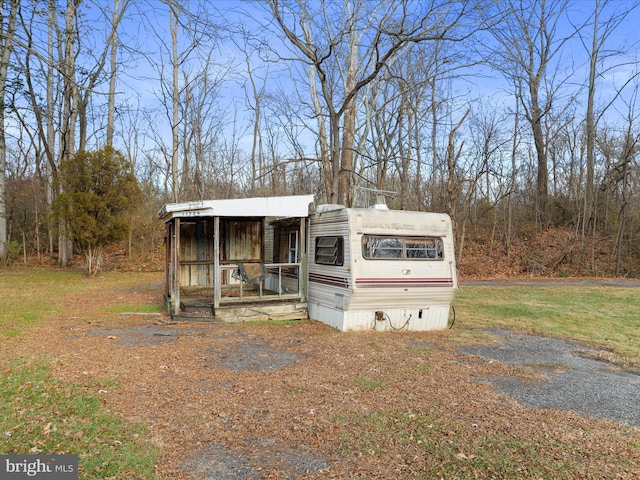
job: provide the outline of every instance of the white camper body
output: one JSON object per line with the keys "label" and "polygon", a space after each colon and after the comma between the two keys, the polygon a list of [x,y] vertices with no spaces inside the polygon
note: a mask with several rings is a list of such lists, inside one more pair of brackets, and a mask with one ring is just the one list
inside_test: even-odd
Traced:
{"label": "white camper body", "polygon": [[310,217],[308,267],[308,293],[307,297],[309,317],[344,331],[357,330],[389,330],[400,329],[418,331],[443,329],[447,327],[451,303],[458,287],[451,220],[447,214],[391,210],[385,208],[348,208],[338,205],[320,205]]}

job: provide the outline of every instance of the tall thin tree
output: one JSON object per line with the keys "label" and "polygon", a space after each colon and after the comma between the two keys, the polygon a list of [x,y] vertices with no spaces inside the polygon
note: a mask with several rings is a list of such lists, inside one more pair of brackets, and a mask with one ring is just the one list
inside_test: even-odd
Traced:
{"label": "tall thin tree", "polygon": [[[8,69],[16,27],[17,11],[21,0],[11,0],[7,2],[0,2],[0,104],[0,257],[4,256],[8,239],[6,211],[5,175],[6,169],[6,155],[5,112],[5,90],[7,79]],[[6,5],[8,5],[8,11],[6,11]]]}
{"label": "tall thin tree", "polygon": [[553,74],[549,71],[553,66],[553,60],[559,56],[565,43],[570,39],[571,35],[559,38],[558,27],[561,17],[567,10],[568,0],[508,0],[497,4],[497,8],[502,8],[502,21],[496,22],[490,31],[497,43],[492,49],[493,57],[492,66],[499,71],[514,84],[521,84],[525,87],[518,91],[517,103],[519,102],[532,135],[536,154],[536,205],[539,220],[545,225],[548,221],[548,153],[546,139],[549,133],[545,131],[545,117],[550,112],[553,102],[557,100],[552,82]]}

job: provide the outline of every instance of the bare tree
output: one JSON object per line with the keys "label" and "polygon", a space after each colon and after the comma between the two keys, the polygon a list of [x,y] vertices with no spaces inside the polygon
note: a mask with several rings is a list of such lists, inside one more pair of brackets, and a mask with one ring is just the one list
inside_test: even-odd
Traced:
{"label": "bare tree", "polygon": [[456,175],[456,170],[458,166],[458,162],[463,151],[464,140],[460,145],[456,145],[456,138],[458,129],[463,125],[471,110],[470,106],[456,124],[452,128],[449,133],[446,154],[447,176],[447,190],[450,203],[449,210],[449,214],[455,227],[457,215],[457,210],[458,190],[455,185]]}
{"label": "bare tree", "polygon": [[536,197],[539,216],[543,223],[548,222],[548,156],[545,127],[545,118],[558,98],[551,69],[553,60],[559,56],[570,35],[558,39],[558,23],[562,14],[566,11],[568,0],[509,0],[500,4],[504,8],[502,21],[496,23],[490,31],[497,44],[493,51],[494,57],[493,66],[515,84],[524,86],[516,100],[520,103],[533,137],[537,160]]}
{"label": "bare tree", "polygon": [[[597,78],[605,73],[600,69],[603,59],[620,55],[625,49],[618,51],[605,51],[606,43],[632,11],[637,8],[639,4],[635,2],[629,4],[625,3],[622,9],[617,9],[606,18],[601,17],[609,7],[619,7],[619,4],[606,0],[596,0],[591,20],[592,24],[591,43],[583,36],[581,28],[576,27],[585,50],[589,56],[589,71],[587,89],[587,107],[585,119],[586,139],[586,172],[583,209],[582,236],[584,236],[589,225],[595,230],[594,213],[594,191],[595,185],[594,181],[596,136],[599,120],[609,107],[605,106],[596,116],[595,107],[595,100],[597,85]],[[608,69],[620,67],[618,62]],[[621,89],[614,96],[614,100],[621,93]],[[632,78],[625,82],[625,87],[633,78]]]}
{"label": "bare tree", "polygon": [[[468,153],[469,159],[464,180],[468,186],[466,188],[467,196],[460,206],[461,211],[457,216],[463,219],[458,222],[459,227],[458,234],[463,237],[468,219],[472,225],[490,216],[492,225],[489,241],[490,248],[493,249],[497,229],[505,232],[506,238],[509,226],[508,205],[509,200],[515,189],[514,172],[518,170],[509,162],[509,146],[512,141],[506,115],[492,104],[484,103],[483,99],[479,99],[475,104],[472,115],[467,127],[470,144]],[[499,220],[504,221],[504,226],[500,229]],[[506,196],[505,208],[501,208]]]}
{"label": "bare tree", "polygon": [[388,0],[374,3],[361,0],[345,0],[341,5],[322,0],[315,11],[305,1],[291,2],[278,0],[269,0],[268,4],[272,15],[296,55],[295,60],[308,67],[307,83],[315,106],[314,116],[328,125],[323,133],[319,130],[320,142],[328,157],[323,159],[323,164],[330,168],[330,175],[325,175],[329,202],[350,205],[350,190],[354,164],[355,129],[358,112],[356,104],[357,97],[366,86],[378,80],[383,71],[395,62],[409,45],[429,41],[458,41],[470,36],[472,29],[468,27],[473,21],[475,3],[447,1],[429,1],[417,3],[399,0]]}
{"label": "bare tree", "polygon": [[129,0],[113,0],[113,4],[111,24],[112,26],[105,50],[105,55],[108,47],[110,51],[110,60],[109,83],[108,97],[106,143],[109,147],[113,146],[114,127],[115,119],[115,103],[117,79],[117,69],[118,65],[117,60],[118,44],[118,25],[123,18],[124,13],[127,9],[129,4]]}
{"label": "bare tree", "polygon": [[226,69],[216,69],[209,53],[202,60],[202,69],[191,77],[187,73],[183,73],[183,87],[179,103],[179,111],[182,128],[180,138],[182,161],[182,177],[181,194],[187,199],[204,199],[208,192],[206,187],[207,165],[211,152],[216,146],[217,139],[221,136],[224,114],[220,107],[220,87],[227,74]]}
{"label": "bare tree", "polygon": [[[516,101],[514,116],[512,139],[510,151],[511,168],[511,172],[509,184],[509,192],[507,198],[505,240],[505,244],[507,256],[511,257],[513,234],[513,209],[514,202],[513,198],[517,183],[517,162],[519,143],[521,139],[519,123],[520,121],[519,103]],[[521,95],[522,84],[517,79],[513,79],[516,96]]]}
{"label": "bare tree", "polygon": [[266,96],[267,77],[268,71],[262,77],[257,73],[257,69],[253,62],[250,44],[256,43],[255,51],[259,54],[262,49],[262,40],[254,40],[245,27],[242,27],[240,33],[242,44],[232,37],[232,40],[242,54],[246,71],[246,77],[242,85],[245,95],[245,102],[248,108],[252,113],[252,141],[250,158],[251,164],[251,181],[250,190],[252,195],[255,194],[256,190],[261,191],[264,186],[264,160],[262,127],[263,117],[263,103]]}
{"label": "bare tree", "polygon": [[[25,87],[26,99],[30,106],[26,114],[34,116],[25,125],[37,132],[34,136],[43,147],[47,161],[43,172],[49,205],[60,192],[56,177],[59,163],[74,156],[77,151],[86,149],[88,136],[93,134],[90,115],[92,106],[101,104],[102,97],[95,92],[107,80],[104,72],[111,47],[115,47],[117,29],[124,14],[128,0],[123,1],[111,17],[103,9],[104,18],[96,19],[87,19],[82,8],[84,4],[76,0],[68,0],[60,3],[53,1],[47,2],[47,9],[43,10],[36,4],[29,4],[18,12],[21,30],[20,52],[15,63]],[[60,265],[65,265],[70,257],[70,245],[65,236],[65,227],[61,224],[59,228],[58,248]],[[100,30],[107,32],[104,40],[96,33]],[[101,28],[103,19],[107,28]],[[53,249],[53,242],[50,238],[50,248]],[[113,102],[107,108],[114,109]]]}
{"label": "bare tree", "polygon": [[6,165],[6,155],[5,114],[5,88],[7,80],[8,69],[16,27],[17,11],[19,6],[20,0],[12,0],[8,2],[8,11],[5,11],[5,2],[0,2],[0,86],[0,257],[4,256],[8,239],[6,211],[5,177]]}
{"label": "bare tree", "polygon": [[359,169],[360,177],[364,176],[364,171],[371,170],[372,174],[365,176],[373,188],[380,190],[393,188],[390,169],[392,168],[394,159],[399,155],[398,148],[398,139],[402,134],[401,124],[403,107],[399,101],[398,86],[390,77],[387,81],[382,81],[366,95],[364,120],[368,125],[369,139],[367,153],[368,162],[361,165]]}
{"label": "bare tree", "polygon": [[616,158],[615,163],[608,165],[607,171],[600,188],[605,191],[609,190],[617,193],[619,203],[617,221],[615,260],[615,275],[620,276],[622,272],[623,241],[628,229],[630,197],[631,193],[631,173],[632,167],[638,164],[636,157],[639,150],[640,136],[638,132],[637,123],[640,116],[636,107],[640,93],[640,86],[636,83],[630,99],[626,102],[628,111],[626,115],[624,130],[620,133],[619,146],[615,154]]}
{"label": "bare tree", "polygon": [[[111,71],[109,75],[108,111],[115,110],[116,53],[117,49],[117,33],[118,27],[126,11],[128,4],[128,0],[114,0],[114,8],[112,12],[110,25],[107,31],[107,37],[104,41],[104,45],[97,46],[98,54],[94,56],[92,49],[88,49],[94,57],[91,68],[84,66],[82,78],[77,80],[73,77],[74,82],[78,82],[77,86],[72,86],[71,92],[78,97],[71,100],[77,109],[78,121],[78,151],[86,150],[87,142],[88,114],[87,110],[90,100],[95,97],[95,90],[98,84],[104,81],[104,73],[108,57],[110,61]],[[107,142],[111,141],[108,135],[113,132],[113,113],[108,116],[107,131]],[[76,34],[76,38],[69,40],[78,44],[78,49],[81,48],[81,37]],[[77,23],[75,11],[68,11],[69,15],[73,14],[73,20]],[[108,14],[104,11],[105,23],[109,24]],[[75,75],[75,69],[70,71]],[[66,29],[70,28],[68,23]]]}
{"label": "bare tree", "polygon": [[172,77],[171,96],[172,101],[171,108],[172,113],[171,130],[172,134],[171,163],[173,198],[174,203],[178,201],[179,185],[178,169],[179,131],[179,72],[180,60],[178,54],[178,20],[182,7],[177,1],[169,0],[170,14],[171,54]]}
{"label": "bare tree", "polygon": [[[207,2],[188,2],[184,0],[162,0],[169,12],[169,40],[165,29],[158,29],[156,24],[151,24],[158,44],[160,59],[153,57],[148,60],[157,71],[159,90],[155,93],[171,133],[169,146],[161,132],[156,132],[154,139],[158,146],[157,151],[164,155],[167,168],[168,189],[173,202],[190,197],[200,197],[205,194],[204,161],[209,152],[204,147],[211,149],[211,142],[205,136],[205,130],[211,130],[211,124],[219,120],[221,114],[214,114],[212,107],[219,92],[218,88],[228,70],[228,65],[218,65],[213,61],[217,38],[217,27],[209,18],[211,7]],[[154,122],[159,130],[167,128],[157,118]]]}
{"label": "bare tree", "polygon": [[[46,55],[37,35],[41,13],[38,9],[21,9],[18,14],[23,38],[21,45],[23,51],[16,59],[16,63],[25,84],[26,96],[34,116],[32,128],[37,132],[34,136],[43,145],[47,161],[44,169],[45,187],[49,207],[59,192],[57,182],[57,166],[61,160],[71,158],[76,151],[75,138],[77,116],[78,86],[75,80],[76,52],[75,44],[77,32],[76,23],[77,5],[71,0],[67,0],[66,7],[63,11],[65,29],[59,28],[57,5],[50,1],[46,15]],[[58,263],[65,267],[71,255],[70,244],[67,240],[64,223],[59,223],[58,228]],[[43,75],[46,86],[46,105],[41,104],[41,85]],[[50,252],[54,249],[52,233],[55,229],[49,228]],[[29,121],[22,121],[26,126]]]}

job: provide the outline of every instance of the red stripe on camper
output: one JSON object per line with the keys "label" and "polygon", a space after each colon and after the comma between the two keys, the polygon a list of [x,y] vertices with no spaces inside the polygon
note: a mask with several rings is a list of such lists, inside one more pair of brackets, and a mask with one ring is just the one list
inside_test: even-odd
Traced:
{"label": "red stripe on camper", "polygon": [[406,288],[443,287],[453,287],[453,278],[413,278],[409,279],[405,278],[357,278],[355,281],[356,288]]}
{"label": "red stripe on camper", "polygon": [[319,283],[321,284],[338,287],[345,288],[349,288],[349,283],[347,278],[343,277],[337,277],[333,276],[310,273],[309,276],[309,282]]}

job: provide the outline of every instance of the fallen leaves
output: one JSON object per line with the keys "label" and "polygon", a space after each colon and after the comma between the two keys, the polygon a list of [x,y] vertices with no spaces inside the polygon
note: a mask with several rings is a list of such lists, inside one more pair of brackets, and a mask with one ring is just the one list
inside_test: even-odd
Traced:
{"label": "fallen leaves", "polygon": [[[53,356],[66,360],[56,364],[56,375],[75,381],[108,400],[108,409],[122,417],[147,424],[150,436],[139,440],[163,446],[163,460],[157,467],[162,478],[185,480],[205,464],[184,463],[197,452],[218,452],[208,460],[222,466],[225,459],[243,458],[256,477],[281,478],[309,470],[308,479],[345,478],[452,478],[458,474],[481,478],[501,478],[522,468],[522,477],[572,477],[567,471],[588,471],[593,478],[640,476],[640,432],[628,427],[612,428],[612,422],[587,419],[566,412],[524,408],[474,377],[518,373],[499,362],[471,363],[456,354],[464,338],[458,337],[455,329],[447,332],[339,333],[314,322],[302,322],[282,328],[276,324],[228,325],[164,325],[170,335],[142,335],[145,318],[130,316],[94,324],[83,324],[80,316],[72,332],[53,321],[33,343],[24,345],[25,353],[43,347]],[[72,427],[57,420],[42,418],[42,436],[52,436],[56,427],[74,438],[88,440],[88,420],[78,412]],[[92,329],[117,328],[118,335],[91,335]],[[285,456],[299,462],[294,466],[281,463]],[[23,385],[24,395],[35,386]],[[119,448],[117,441],[111,441],[108,448]],[[127,338],[127,327],[136,334]]]}

